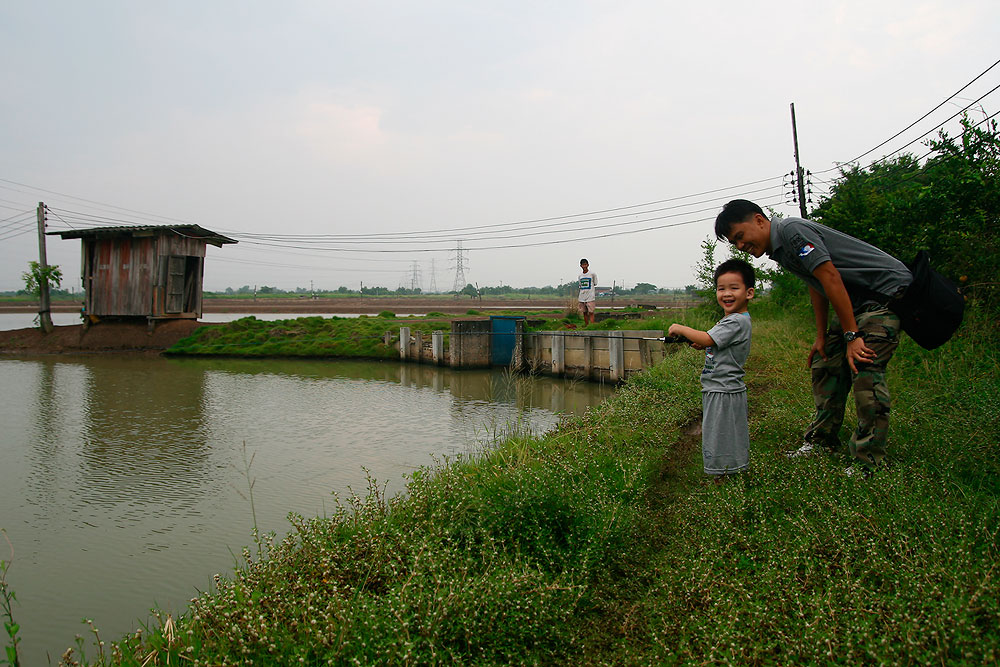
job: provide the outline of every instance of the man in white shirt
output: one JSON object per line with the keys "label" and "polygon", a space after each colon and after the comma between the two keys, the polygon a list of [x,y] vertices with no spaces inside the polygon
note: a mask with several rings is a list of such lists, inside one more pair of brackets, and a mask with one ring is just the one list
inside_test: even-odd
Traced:
{"label": "man in white shirt", "polygon": [[594,316],[596,304],[597,275],[589,270],[589,264],[588,260],[584,258],[580,262],[582,272],[579,276],[579,286],[578,307],[583,318],[585,326],[594,322]]}

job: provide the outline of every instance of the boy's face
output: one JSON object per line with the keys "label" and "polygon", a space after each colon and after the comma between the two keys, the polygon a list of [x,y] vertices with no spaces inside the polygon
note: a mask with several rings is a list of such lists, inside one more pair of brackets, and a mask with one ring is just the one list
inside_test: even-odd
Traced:
{"label": "boy's face", "polygon": [[589,268],[589,263],[587,262],[581,262],[580,265],[583,273],[587,273]]}
{"label": "boy's face", "polygon": [[728,272],[720,275],[717,281],[716,295],[717,301],[726,315],[734,313],[746,312],[748,301],[753,298],[754,289],[746,287],[742,275],[737,272]]}
{"label": "boy's face", "polygon": [[740,250],[759,258],[770,248],[770,227],[769,222],[764,216],[755,213],[745,221],[731,225],[729,232],[725,237]]}

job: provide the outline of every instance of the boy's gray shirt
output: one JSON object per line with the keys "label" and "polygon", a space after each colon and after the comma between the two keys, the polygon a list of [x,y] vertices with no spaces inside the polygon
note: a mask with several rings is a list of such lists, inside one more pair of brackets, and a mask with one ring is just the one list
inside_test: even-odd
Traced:
{"label": "boy's gray shirt", "polygon": [[872,301],[868,289],[890,298],[912,283],[912,275],[902,262],[874,246],[822,224],[796,217],[771,221],[770,235],[771,249],[767,255],[821,293],[825,293],[812,272],[825,261],[831,261],[840,274],[855,309]]}
{"label": "boy's gray shirt", "polygon": [[701,376],[702,392],[738,393],[746,389],[743,379],[744,375],[743,367],[749,354],[752,330],[751,319],[748,312],[728,314],[707,332],[716,344],[706,348],[705,364]]}

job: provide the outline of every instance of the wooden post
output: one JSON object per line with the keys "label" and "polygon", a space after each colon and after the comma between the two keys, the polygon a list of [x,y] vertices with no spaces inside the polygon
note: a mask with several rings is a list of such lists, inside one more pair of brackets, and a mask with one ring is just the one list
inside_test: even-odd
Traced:
{"label": "wooden post", "polygon": [[423,336],[422,332],[418,331],[413,334],[415,341],[415,352],[412,359],[417,363],[422,363],[423,359]]}
{"label": "wooden post", "polygon": [[399,353],[401,361],[405,361],[409,358],[410,336],[410,327],[400,327],[400,342]]}
{"label": "wooden post", "polygon": [[39,297],[39,321],[41,329],[46,333],[51,333],[53,329],[51,317],[50,295],[48,281],[45,233],[45,204],[39,201],[37,209],[38,241],[39,247],[39,273],[38,277]]}

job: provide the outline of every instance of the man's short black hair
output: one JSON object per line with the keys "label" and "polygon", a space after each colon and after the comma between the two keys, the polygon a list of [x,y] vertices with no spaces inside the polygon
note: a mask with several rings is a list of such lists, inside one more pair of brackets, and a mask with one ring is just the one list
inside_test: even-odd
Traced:
{"label": "man's short black hair", "polygon": [[580,263],[581,265],[585,263],[589,264],[588,260],[586,258],[582,258],[580,261]]}
{"label": "man's short black hair", "polygon": [[745,221],[754,214],[759,214],[764,215],[763,210],[756,204],[750,201],[743,199],[735,199],[727,203],[717,217],[715,223],[715,233],[718,239],[727,240],[731,227],[735,224]]}
{"label": "man's short black hair", "polygon": [[752,265],[742,259],[732,258],[722,263],[715,269],[713,282],[717,285],[719,277],[724,274],[731,272],[738,273],[742,276],[745,287],[749,289],[755,287],[755,273]]}

